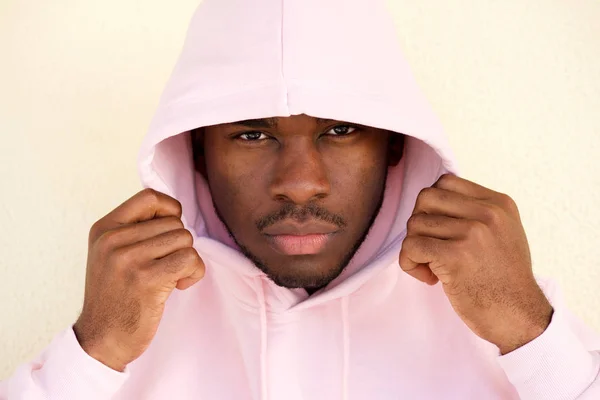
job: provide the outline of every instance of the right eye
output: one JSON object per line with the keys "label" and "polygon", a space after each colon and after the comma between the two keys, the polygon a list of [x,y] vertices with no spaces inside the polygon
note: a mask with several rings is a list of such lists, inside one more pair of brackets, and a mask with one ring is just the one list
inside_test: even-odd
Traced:
{"label": "right eye", "polygon": [[268,136],[261,132],[257,131],[253,131],[251,132],[247,132],[237,135],[236,138],[237,138],[244,141],[256,141],[268,139]]}

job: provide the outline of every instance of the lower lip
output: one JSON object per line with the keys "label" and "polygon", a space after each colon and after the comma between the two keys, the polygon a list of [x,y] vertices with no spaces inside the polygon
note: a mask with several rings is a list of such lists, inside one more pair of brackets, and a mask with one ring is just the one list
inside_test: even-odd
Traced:
{"label": "lower lip", "polygon": [[278,235],[268,236],[275,248],[280,252],[287,255],[308,255],[320,253],[324,248],[333,234],[310,234],[308,235]]}

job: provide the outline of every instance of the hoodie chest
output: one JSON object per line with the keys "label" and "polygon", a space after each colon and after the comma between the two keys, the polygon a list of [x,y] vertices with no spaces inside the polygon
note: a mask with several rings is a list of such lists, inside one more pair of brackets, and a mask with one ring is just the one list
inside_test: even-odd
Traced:
{"label": "hoodie chest", "polygon": [[374,296],[367,290],[300,311],[274,312],[266,307],[254,307],[223,291],[213,282],[204,282],[192,293],[180,293],[169,305],[156,337],[148,351],[131,366],[131,378],[122,391],[121,398],[162,399],[173,396],[176,387],[178,399],[395,399],[399,398],[492,399],[518,398],[495,360],[495,348],[474,336],[455,315],[441,293],[433,288],[405,285],[398,281],[384,296]]}

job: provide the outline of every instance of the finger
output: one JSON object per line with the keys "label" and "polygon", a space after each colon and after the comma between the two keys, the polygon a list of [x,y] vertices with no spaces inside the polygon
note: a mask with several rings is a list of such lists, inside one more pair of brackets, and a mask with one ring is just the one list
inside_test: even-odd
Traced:
{"label": "finger", "polygon": [[420,264],[414,268],[409,270],[405,270],[405,272],[414,278],[429,285],[433,285],[437,283],[438,279],[428,266],[425,264]]}
{"label": "finger", "polygon": [[162,217],[174,216],[180,218],[182,214],[181,204],[175,199],[163,193],[150,189],[146,189],[139,192],[116,208],[101,220],[105,229],[110,229],[125,224],[130,224]]}
{"label": "finger", "polygon": [[99,240],[106,240],[110,241],[112,248],[118,248],[137,243],[174,230],[182,229],[184,226],[182,221],[177,217],[163,217],[133,224],[123,225],[115,229],[104,232]]}
{"label": "finger", "polygon": [[498,193],[492,190],[460,177],[450,174],[446,174],[441,176],[433,186],[433,187],[461,194],[465,196],[471,197],[483,200],[487,200],[495,197]]}
{"label": "finger", "polygon": [[419,236],[407,236],[403,242],[399,257],[399,263],[401,268],[410,275],[417,279],[429,284],[433,284],[437,282],[437,277],[433,273],[429,265],[432,263],[439,264],[440,256],[447,246],[446,241],[434,238]]}
{"label": "finger", "polygon": [[433,214],[418,213],[412,215],[407,222],[407,236],[425,236],[440,239],[460,239],[466,237],[474,221],[467,219],[463,219]]}
{"label": "finger", "polygon": [[417,198],[413,212],[413,215],[419,213],[445,216],[455,218],[478,220],[484,211],[484,205],[481,200],[466,196],[460,193],[450,191],[443,189],[432,187],[422,189]]}
{"label": "finger", "polygon": [[177,281],[176,288],[180,290],[185,290],[192,286],[204,277],[204,270],[197,270],[203,272],[199,272],[196,274],[192,276],[180,279],[181,280]]}
{"label": "finger", "polygon": [[205,264],[197,252],[193,247],[188,247],[174,252],[163,258],[155,262],[152,268],[155,268],[163,279],[170,283],[174,283],[178,289],[185,290],[197,282],[204,277],[205,269]]}
{"label": "finger", "polygon": [[121,248],[120,251],[135,254],[134,258],[140,262],[146,262],[152,260],[157,260],[167,256],[181,249],[192,247],[193,243],[193,235],[186,229],[181,228],[169,231],[150,238]]}

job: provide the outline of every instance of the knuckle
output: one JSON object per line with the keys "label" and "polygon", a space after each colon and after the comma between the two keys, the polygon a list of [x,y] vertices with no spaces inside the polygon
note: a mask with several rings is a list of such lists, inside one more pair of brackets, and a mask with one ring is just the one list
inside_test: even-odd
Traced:
{"label": "knuckle", "polygon": [[473,220],[469,220],[466,225],[467,235],[469,238],[474,239],[481,239],[485,232],[485,225],[478,221]]}
{"label": "knuckle", "polygon": [[450,174],[444,174],[438,179],[435,185],[437,187],[444,187],[447,185],[446,184],[450,183],[455,179],[454,175]]}
{"label": "knuckle", "polygon": [[182,205],[180,201],[176,199],[172,198],[175,207],[178,215],[181,215],[182,213]]}
{"label": "knuckle", "polygon": [[193,237],[191,232],[184,228],[180,228],[173,231],[173,235],[175,239],[178,243],[181,243],[181,245],[186,247],[191,246],[194,242],[194,237]]}
{"label": "knuckle", "polygon": [[121,249],[116,249],[111,252],[108,260],[110,265],[114,268],[121,271],[128,271],[132,270],[132,266],[136,264],[137,258],[136,252],[130,248],[119,248]]}
{"label": "knuckle", "polygon": [[509,195],[501,193],[499,196],[499,204],[507,210],[512,212],[518,210],[518,208],[515,201]]}
{"label": "knuckle", "polygon": [[159,198],[159,193],[155,190],[151,188],[146,188],[141,191],[142,198],[147,201],[151,203],[155,203],[158,202]]}
{"label": "knuckle", "polygon": [[440,183],[447,182],[450,178],[451,175],[447,174],[444,174],[440,176],[437,182]]}
{"label": "knuckle", "polygon": [[192,246],[193,242],[193,236],[189,230],[182,228],[181,228],[177,230],[178,234],[181,238],[181,239],[186,246]]}
{"label": "knuckle", "polygon": [[435,192],[435,189],[432,187],[426,187],[422,189],[421,189],[419,193],[418,197],[422,198],[429,197]]}
{"label": "knuckle", "polygon": [[407,224],[407,230],[410,232],[415,231],[417,228],[419,224],[419,219],[418,214],[414,214],[408,219]]}
{"label": "knuckle", "polygon": [[105,253],[110,251],[118,246],[120,239],[120,232],[115,230],[111,230],[105,232],[97,239],[96,244],[101,252]]}
{"label": "knuckle", "polygon": [[501,220],[501,215],[502,211],[500,207],[493,205],[489,205],[483,209],[482,216],[484,222],[488,225],[493,226],[497,226]]}
{"label": "knuckle", "polygon": [[200,261],[200,258],[196,250],[192,247],[189,247],[182,250],[182,261],[187,264],[188,263],[196,263]]}
{"label": "knuckle", "polygon": [[416,202],[418,208],[424,204],[427,204],[434,200],[436,196],[437,189],[436,189],[432,187],[428,187],[421,189],[418,196]]}
{"label": "knuckle", "polygon": [[99,221],[94,222],[90,228],[88,238],[89,238],[89,242],[92,243],[96,241],[102,234],[103,233],[101,223],[102,220],[97,220]]}
{"label": "knuckle", "polygon": [[440,226],[440,220],[435,216],[422,213],[418,213],[412,215],[407,222],[407,228],[411,231],[418,231],[419,229],[424,227],[429,228],[436,228]]}
{"label": "knuckle", "polygon": [[147,203],[155,205],[162,202],[170,203],[174,209],[178,216],[182,214],[182,205],[180,201],[176,199],[158,191],[151,188],[147,188],[141,191],[142,197]]}

